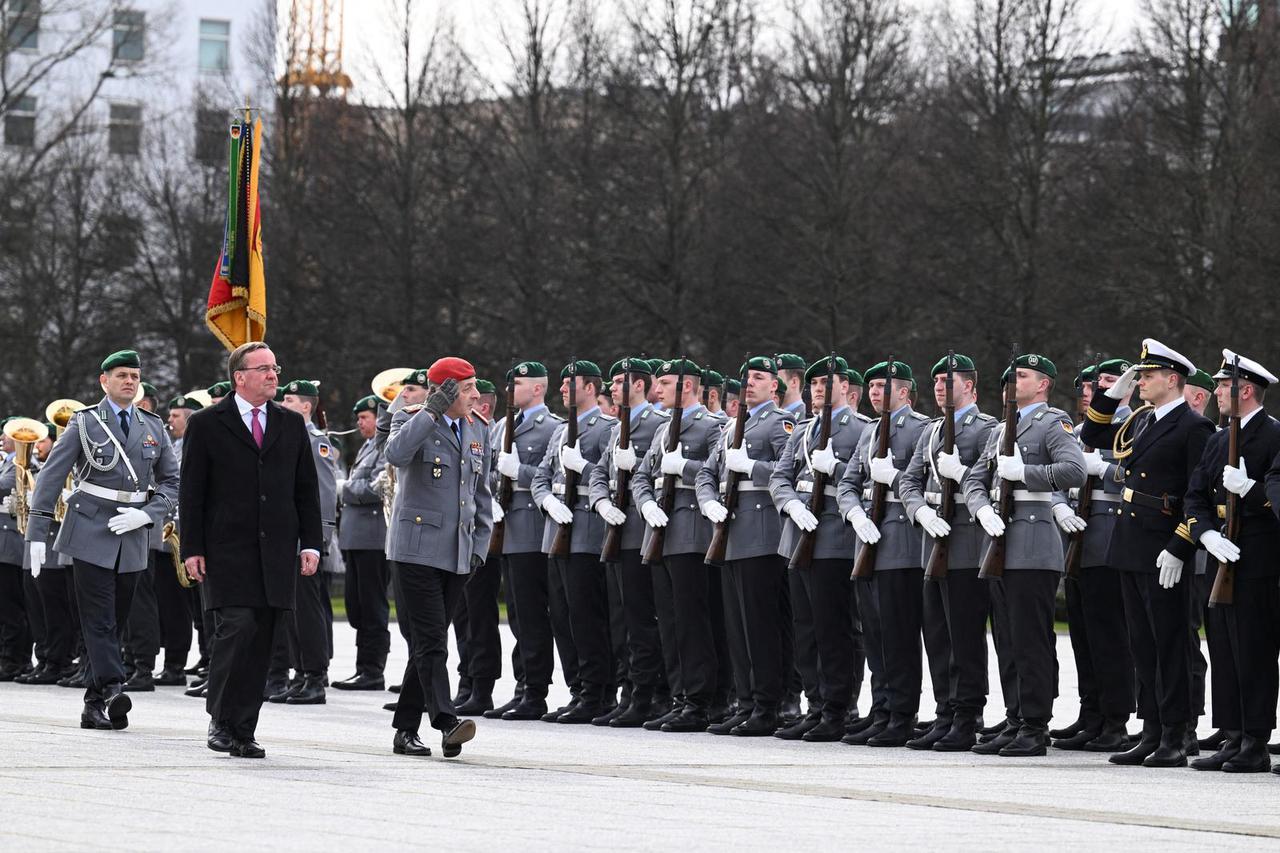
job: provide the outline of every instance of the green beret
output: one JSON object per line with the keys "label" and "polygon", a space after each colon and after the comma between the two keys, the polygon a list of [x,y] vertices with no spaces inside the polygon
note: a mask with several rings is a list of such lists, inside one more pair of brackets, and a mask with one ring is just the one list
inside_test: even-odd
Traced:
{"label": "green beret", "polygon": [[806,361],[802,356],[792,353],[779,353],[774,356],[777,370],[789,369],[787,370],[805,370],[808,365]]}
{"label": "green beret", "polygon": [[286,393],[284,386],[278,386],[276,390],[275,394],[273,398],[274,402],[279,403],[283,403]]}
{"label": "green beret", "polygon": [[[951,367],[953,371],[960,372],[972,372],[976,371],[976,366],[971,358],[962,354],[954,353]],[[945,356],[936,362],[931,371],[931,376],[935,376],[947,372],[947,357]]]}
{"label": "green beret", "polygon": [[652,375],[653,369],[648,360],[635,357],[630,357],[616,361],[610,368],[609,376],[611,377],[623,374],[628,371],[628,366],[631,373],[636,374]]}
{"label": "green beret", "polygon": [[562,381],[570,375],[570,368],[574,368],[572,372],[578,376],[589,377],[602,377],[601,371],[598,365],[592,361],[584,360],[579,360],[566,365],[560,372],[560,378]]}
{"label": "green beret", "polygon": [[159,398],[159,393],[156,387],[145,381],[140,384],[143,390],[143,396],[158,400]]}
{"label": "green beret", "polygon": [[1051,378],[1056,378],[1057,372],[1056,366],[1051,360],[1044,356],[1033,353],[1019,355],[1014,361],[1015,367],[1022,367],[1038,371]]}
{"label": "green beret", "polygon": [[655,376],[660,377],[670,375],[677,375],[683,370],[685,377],[701,377],[702,370],[697,364],[687,359],[676,359],[660,362],[655,371]]}
{"label": "green beret", "polygon": [[230,381],[223,380],[213,384],[205,390],[212,398],[221,398],[230,395],[232,391],[232,385]]}
{"label": "green beret", "polygon": [[849,383],[854,386],[861,387],[865,387],[865,381],[863,375],[855,369],[850,368],[846,373]]}
{"label": "green beret", "polygon": [[548,375],[547,367],[542,363],[537,361],[526,361],[518,364],[513,368],[515,377],[518,378],[546,378]]}
{"label": "green beret", "polygon": [[363,411],[367,411],[377,413],[380,402],[383,402],[381,398],[376,395],[371,394],[364,397],[357,401],[352,410],[353,414],[357,414]]}
{"label": "green beret", "polygon": [[725,378],[722,374],[711,369],[706,369],[703,374],[703,384],[708,387],[717,388],[721,388],[724,386]]}
{"label": "green beret", "polygon": [[1119,376],[1123,374],[1131,366],[1131,362],[1125,359],[1119,358],[1104,361],[1097,365],[1097,373],[1100,375],[1105,374]]}
{"label": "green beret", "polygon": [[660,367],[667,360],[660,358],[652,358],[647,360],[652,374],[656,376]]}
{"label": "green beret", "polygon": [[199,401],[185,395],[180,395],[171,399],[168,403],[169,410],[176,409],[188,409],[194,411],[201,410],[203,407]]}
{"label": "green beret", "polygon": [[1081,370],[1077,376],[1075,382],[1077,387],[1083,386],[1085,383],[1094,382],[1097,374],[1097,365],[1091,365]]}
{"label": "green beret", "polygon": [[496,394],[496,387],[492,382],[482,379],[477,379],[475,384],[476,386],[476,390],[481,394]]}
{"label": "green beret", "polygon": [[284,394],[300,396],[315,397],[319,397],[319,391],[318,384],[313,381],[305,380],[293,380],[279,387]]}
{"label": "green beret", "polygon": [[731,378],[726,378],[725,391],[726,396],[731,395],[740,395],[741,391],[741,384],[739,380]]}
{"label": "green beret", "polygon": [[[806,369],[805,378],[806,384],[816,378],[825,378],[827,372],[830,356],[821,359],[815,362]],[[846,359],[840,356],[836,356],[835,361],[836,368],[835,372],[837,376],[846,375],[849,369]]]}
{"label": "green beret", "polygon": [[122,367],[138,369],[142,369],[139,356],[137,352],[132,350],[120,350],[109,355],[101,362],[101,372],[106,373],[116,368]]}
{"label": "green beret", "polygon": [[416,369],[401,380],[401,385],[413,385],[423,387],[428,386],[428,369]]}
{"label": "green beret", "polygon": [[867,369],[864,374],[865,379],[868,383],[876,379],[883,379],[890,374],[895,380],[908,381],[913,379],[912,371],[909,365],[900,361],[895,361],[891,367],[887,362],[880,362]]}
{"label": "green beret", "polygon": [[1188,384],[1213,392],[1216,388],[1216,383],[1209,373],[1201,369],[1196,369],[1187,380]]}
{"label": "green beret", "polygon": [[768,356],[755,356],[748,359],[740,369],[740,373],[752,370],[776,374],[779,367],[779,363],[775,358]]}
{"label": "green beret", "polygon": [[48,436],[55,439],[58,433],[58,429],[54,423],[45,421],[45,426],[48,431]]}

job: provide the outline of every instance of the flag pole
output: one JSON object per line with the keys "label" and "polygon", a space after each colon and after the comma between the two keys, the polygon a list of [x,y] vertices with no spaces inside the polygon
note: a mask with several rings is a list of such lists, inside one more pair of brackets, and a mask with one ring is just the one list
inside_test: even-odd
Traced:
{"label": "flag pole", "polygon": [[[249,292],[247,288],[245,299],[245,342],[249,341],[253,339],[252,334],[252,320],[250,314]],[[244,124],[246,137],[251,125],[251,115],[250,96],[247,91],[245,95],[244,116]],[[252,223],[253,211],[246,211],[247,223]],[[249,251],[252,251],[252,245],[249,245]]]}

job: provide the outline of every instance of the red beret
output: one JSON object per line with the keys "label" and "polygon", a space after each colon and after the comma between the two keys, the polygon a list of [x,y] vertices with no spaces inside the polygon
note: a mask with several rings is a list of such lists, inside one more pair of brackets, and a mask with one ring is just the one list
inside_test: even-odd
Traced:
{"label": "red beret", "polygon": [[464,359],[456,357],[444,357],[435,361],[428,369],[428,379],[431,384],[439,385],[450,378],[460,382],[476,375],[473,365]]}

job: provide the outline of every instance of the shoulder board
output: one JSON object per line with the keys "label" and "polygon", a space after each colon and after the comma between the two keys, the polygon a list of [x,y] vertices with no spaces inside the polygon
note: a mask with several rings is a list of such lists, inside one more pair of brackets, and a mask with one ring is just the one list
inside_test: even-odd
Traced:
{"label": "shoulder board", "polygon": [[917,420],[927,422],[931,420],[930,417],[922,413],[913,410],[911,413],[911,417]]}
{"label": "shoulder board", "polygon": [[312,435],[323,436],[326,434],[313,422],[307,422],[307,428]]}
{"label": "shoulder board", "polygon": [[985,413],[979,412],[976,416],[977,419],[986,422],[995,422],[998,420],[995,416]]}
{"label": "shoulder board", "polygon": [[145,409],[137,408],[137,411],[141,413],[144,417],[148,417],[157,421],[163,424],[164,421],[158,414]]}
{"label": "shoulder board", "polygon": [[873,422],[873,419],[866,415],[860,412],[854,414],[855,418],[865,423],[869,423]]}
{"label": "shoulder board", "polygon": [[780,416],[798,423],[800,422],[800,418],[793,412],[786,410],[778,409],[777,412]]}
{"label": "shoulder board", "polygon": [[546,413],[547,417],[554,421],[562,423],[566,422],[566,418],[555,413],[549,413]]}
{"label": "shoulder board", "polygon": [[598,416],[601,420],[607,423],[615,423],[619,420],[617,417],[602,413]]}
{"label": "shoulder board", "polygon": [[670,412],[663,410],[656,410],[652,408],[648,408],[642,416],[643,417],[647,417],[651,414],[655,417],[668,422],[671,418]]}
{"label": "shoulder board", "polygon": [[1043,411],[1054,415],[1063,418],[1070,420],[1071,416],[1064,410],[1050,406]]}

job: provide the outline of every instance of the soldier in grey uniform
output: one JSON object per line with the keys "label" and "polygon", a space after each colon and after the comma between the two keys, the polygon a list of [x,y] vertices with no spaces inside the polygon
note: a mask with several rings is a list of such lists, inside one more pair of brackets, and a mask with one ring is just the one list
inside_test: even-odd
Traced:
{"label": "soldier in grey uniform", "polygon": [[[670,419],[669,414],[655,410],[646,398],[652,385],[652,369],[644,359],[631,358],[616,361],[610,369],[612,398],[620,407],[629,401],[630,411],[629,446],[620,448],[620,424],[614,425],[599,464],[593,467],[589,485],[591,506],[608,524],[622,527],[618,561],[607,566],[610,576],[620,593],[624,634],[626,676],[631,684],[630,701],[607,723],[612,727],[623,728],[638,727],[670,711],[670,695],[664,667],[664,655],[654,597],[652,570],[642,564],[641,546],[644,533],[644,522],[628,492],[625,512],[619,508],[619,471],[633,472],[639,460],[649,451],[658,428]],[[632,378],[629,391],[626,386],[628,369]]]}
{"label": "soldier in grey uniform", "polygon": [[[542,544],[552,570],[558,573],[565,592],[580,684],[579,703],[556,718],[558,723],[588,723],[609,713],[616,704],[616,687],[609,629],[607,589],[600,554],[606,521],[591,509],[589,480],[604,451],[616,419],[601,414],[594,401],[602,383],[601,369],[593,362],[581,360],[561,370],[562,395],[567,407],[571,383],[577,383],[576,399],[586,401],[586,411],[579,411],[576,445],[566,444],[567,425],[561,425],[552,437],[544,457],[531,481],[532,500],[546,515]],[[552,555],[552,546],[563,524],[571,524],[571,537],[568,556]],[[565,494],[565,468],[578,472],[577,494]]]}
{"label": "soldier in grey uniform", "polygon": [[396,598],[399,618],[408,622],[411,634],[409,660],[393,721],[396,732],[392,748],[397,754],[430,755],[417,734],[425,712],[432,727],[441,731],[444,756],[454,757],[475,733],[474,721],[456,717],[449,684],[447,629],[468,574],[485,561],[492,528],[492,497],[489,485],[490,449],[487,428],[469,413],[478,401],[473,365],[459,357],[439,358],[428,370],[428,396],[424,406],[394,412],[384,457],[397,471],[397,493],[388,534],[387,558],[396,564]]}
{"label": "soldier in grey uniform", "polygon": [[352,406],[358,432],[365,439],[345,480],[338,481],[336,491],[343,507],[338,532],[338,547],[342,550],[347,571],[344,595],[348,622],[356,631],[356,673],[345,680],[332,682],[333,688],[345,690],[381,690],[385,687],[384,670],[390,646],[388,585],[389,577],[385,552],[386,526],[382,491],[373,485],[385,467],[383,451],[377,439],[376,426],[379,398],[370,394]]}
{"label": "soldier in grey uniform", "polygon": [[[1048,726],[1057,689],[1056,637],[1054,630],[1055,599],[1064,556],[1062,539],[1051,508],[1062,499],[1053,493],[1081,486],[1085,479],[1084,457],[1067,414],[1047,404],[1057,369],[1049,359],[1037,354],[1023,354],[1005,371],[1006,391],[1012,391],[1018,408],[1017,435],[1013,456],[1000,455],[1003,422],[993,429],[983,453],[964,478],[965,504],[990,538],[1008,535],[1003,578],[991,583],[993,608],[1007,619],[1010,648],[1017,677],[1019,727],[1015,733],[1010,725],[995,739],[972,748],[975,752],[1013,757],[1044,755],[1048,744]],[[1013,516],[1002,520],[993,505],[995,485],[1014,483]]]}
{"label": "soldier in grey uniform", "polygon": [[[970,515],[958,490],[969,467],[977,461],[997,420],[977,409],[976,368],[971,358],[954,353],[952,395],[956,444],[951,454],[943,453],[942,418],[934,419],[920,437],[914,453],[900,480],[900,492],[907,514],[925,533],[921,561],[927,565],[936,538],[946,537],[949,551],[946,578],[924,583],[926,631],[945,629],[951,654],[949,664],[934,681],[935,696],[939,700],[938,717],[932,730],[906,744],[911,748],[944,751],[966,751],[975,745],[988,690],[986,624],[990,608],[987,582],[978,578],[979,563],[985,534]],[[954,514],[949,522],[941,518],[935,508],[941,503],[943,477],[957,484]],[[933,366],[934,398],[940,409],[946,404],[947,355]]]}
{"label": "soldier in grey uniform", "polygon": [[[665,449],[666,437],[675,419],[660,426],[632,481],[632,496],[648,529],[641,550],[647,552],[654,528],[665,528],[661,567],[654,570],[655,598],[661,631],[665,614],[669,622],[661,638],[665,648],[669,639],[675,648],[679,671],[667,673],[670,682],[683,690],[683,702],[673,702],[672,712],[661,719],[661,731],[676,732],[705,731],[716,695],[729,686],[717,684],[718,663],[710,609],[721,606],[718,599],[712,599],[711,569],[704,561],[711,536],[711,525],[700,513],[694,492],[696,476],[720,436],[721,422],[699,405],[700,368],[689,360],[662,362],[655,372],[659,400],[667,412],[682,407],[678,444],[672,452]],[[671,516],[661,508],[662,485],[666,475],[677,478]],[[677,387],[677,375],[684,373],[682,387]]]}
{"label": "soldier in grey uniform", "polygon": [[[797,425],[793,414],[776,406],[777,365],[771,356],[755,356],[745,363],[744,403],[749,407],[740,448],[727,447],[735,427],[728,427],[696,478],[696,494],[701,513],[713,524],[727,524],[726,562],[722,572],[722,601],[731,667],[738,702],[736,714],[708,729],[712,733],[742,736],[771,736],[780,726],[779,712],[786,681],[795,665],[792,657],[783,667],[781,601],[785,594],[786,566],[778,552],[781,524],[778,512],[766,497],[770,477]],[[739,475],[737,505],[732,518],[723,502],[731,472]]]}
{"label": "soldier in grey uniform", "polygon": [[15,461],[15,446],[8,436],[0,436],[3,446],[3,456],[0,462],[0,494],[5,502],[0,511],[0,681],[10,681],[31,671],[32,637],[23,603],[23,580],[24,550],[22,534],[18,530],[17,520],[13,514],[12,493],[16,485],[17,467]]}
{"label": "soldier in grey uniform", "polygon": [[[880,705],[870,725],[845,739],[847,743],[877,746],[903,746],[912,736],[920,699],[922,674],[920,653],[923,603],[922,586],[921,534],[903,507],[900,494],[901,477],[929,420],[910,406],[912,374],[908,364],[880,362],[864,372],[873,409],[890,419],[890,453],[883,458],[874,458],[878,429],[875,421],[865,429],[853,460],[847,465],[837,488],[838,506],[858,537],[854,560],[868,542],[876,545],[874,570],[869,578],[855,581],[872,677],[873,707]],[[885,514],[879,526],[865,513],[876,481],[891,487]],[[883,702],[876,702],[877,691],[883,696]]]}
{"label": "soldier in grey uniform", "polygon": [[45,539],[53,517],[53,509],[69,473],[76,471],[77,484],[56,542],[56,552],[72,559],[78,605],[89,665],[81,727],[96,729],[124,729],[132,702],[122,690],[124,671],[120,651],[120,631],[126,621],[136,579],[147,568],[147,527],[162,523],[177,500],[178,467],[162,420],[132,404],[140,379],[140,359],[135,351],[119,351],[102,361],[100,381],[107,395],[94,408],[77,412],[51,453],[33,497],[27,538],[32,574],[38,576],[49,556]]}
{"label": "soldier in grey uniform", "polygon": [[[808,713],[797,722],[776,732],[778,738],[822,743],[840,740],[846,733],[846,716],[856,708],[862,668],[850,569],[853,560],[855,535],[839,514],[835,490],[869,420],[848,406],[849,371],[845,360],[837,356],[831,391],[831,429],[826,448],[818,449],[821,417],[812,418],[793,431],[770,477],[771,499],[784,520],[777,554],[789,562],[805,532],[815,532],[812,564],[788,572],[795,630],[797,661],[809,700]],[[828,357],[811,364],[806,373],[815,412],[826,406]],[[815,515],[811,509],[815,469],[827,477],[820,513]]]}

